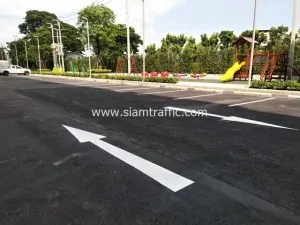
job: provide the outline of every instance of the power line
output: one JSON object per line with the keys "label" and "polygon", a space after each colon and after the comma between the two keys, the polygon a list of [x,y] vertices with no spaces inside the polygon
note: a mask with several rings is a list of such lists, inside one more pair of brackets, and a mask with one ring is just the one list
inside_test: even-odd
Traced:
{"label": "power line", "polygon": [[72,18],[68,19],[64,20],[66,19],[62,19],[63,22],[68,22],[72,21],[77,20],[77,17],[74,18],[70,19]]}
{"label": "power line", "polygon": [[[76,12],[72,12],[58,17],[60,18],[64,18],[71,17],[78,14],[80,11],[80,10]],[[101,4],[106,0],[97,0],[93,2],[92,1],[91,5],[94,4]],[[109,1],[110,2],[106,3],[107,4],[111,2],[113,0],[109,0]]]}
{"label": "power line", "polygon": [[102,4],[105,5],[106,5],[112,2],[112,0],[108,0],[108,2]]}

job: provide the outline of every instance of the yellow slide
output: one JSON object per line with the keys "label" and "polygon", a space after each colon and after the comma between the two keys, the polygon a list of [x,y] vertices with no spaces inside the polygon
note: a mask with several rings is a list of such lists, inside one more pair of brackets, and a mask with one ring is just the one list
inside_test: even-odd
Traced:
{"label": "yellow slide", "polygon": [[242,62],[240,65],[239,62],[236,62],[232,67],[228,69],[226,73],[220,77],[220,81],[225,82],[227,82],[233,80],[234,76],[234,74],[242,68],[245,64],[245,62]]}

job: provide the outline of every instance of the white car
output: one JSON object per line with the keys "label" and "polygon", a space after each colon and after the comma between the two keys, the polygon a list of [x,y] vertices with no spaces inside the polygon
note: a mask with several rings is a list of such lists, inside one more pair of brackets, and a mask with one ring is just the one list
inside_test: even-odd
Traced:
{"label": "white car", "polygon": [[10,65],[5,68],[0,68],[0,74],[8,76],[10,74],[25,75],[29,75],[31,72],[31,70],[26,68],[23,68],[19,66],[15,65]]}

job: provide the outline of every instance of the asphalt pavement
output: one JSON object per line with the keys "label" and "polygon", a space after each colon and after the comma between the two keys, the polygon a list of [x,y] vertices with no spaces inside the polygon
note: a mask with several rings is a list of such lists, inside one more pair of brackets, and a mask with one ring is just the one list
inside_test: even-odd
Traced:
{"label": "asphalt pavement", "polygon": [[[51,78],[12,76],[0,78],[0,224],[11,225],[133,225],[138,224],[159,225],[279,225],[300,224],[300,132],[300,99],[234,94],[215,92],[115,84]],[[137,115],[133,112],[154,112],[154,116]],[[119,115],[103,115],[108,110],[115,110]],[[176,112],[178,116],[162,113]],[[193,117],[186,114],[193,112]]]}

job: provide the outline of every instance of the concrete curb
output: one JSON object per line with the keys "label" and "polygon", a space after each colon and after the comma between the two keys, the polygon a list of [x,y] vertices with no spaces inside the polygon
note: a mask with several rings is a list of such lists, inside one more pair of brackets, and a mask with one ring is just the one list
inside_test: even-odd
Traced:
{"label": "concrete curb", "polygon": [[220,93],[237,94],[274,97],[286,97],[296,99],[300,99],[300,91],[275,90],[259,89],[251,89],[247,88],[242,85],[238,88],[230,87],[226,86],[222,87],[221,86],[215,87],[211,83],[209,87],[207,84],[202,85],[199,83],[196,85],[183,85],[179,83],[178,84],[156,83],[147,82],[133,81],[116,80],[100,79],[76,77],[71,77],[52,75],[45,75],[33,74],[29,76],[22,76],[26,78],[35,77],[53,78],[60,79],[77,80],[95,82],[101,83],[120,84],[135,86],[142,86],[158,88],[168,88],[188,90],[204,91]]}

